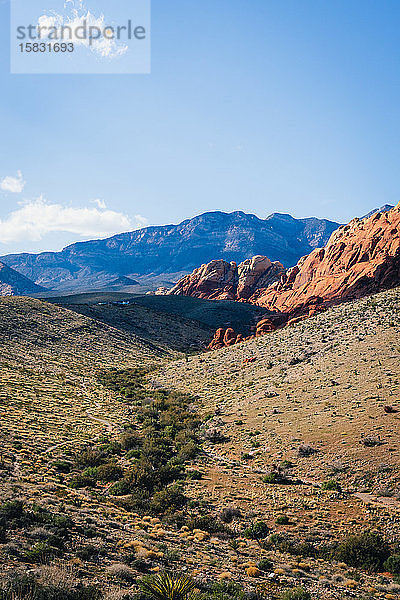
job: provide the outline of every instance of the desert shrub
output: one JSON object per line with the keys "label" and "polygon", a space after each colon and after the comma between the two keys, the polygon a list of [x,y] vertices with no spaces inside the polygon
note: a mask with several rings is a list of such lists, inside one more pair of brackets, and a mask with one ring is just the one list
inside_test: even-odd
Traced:
{"label": "desert shrub", "polygon": [[122,450],[127,451],[134,449],[139,449],[142,444],[142,439],[138,431],[132,429],[128,429],[120,436],[119,441]]}
{"label": "desert shrub", "polygon": [[21,518],[23,514],[23,502],[19,500],[10,501],[3,503],[0,507],[0,520],[6,522],[17,520]]}
{"label": "desert shrub", "polygon": [[282,460],[281,467],[283,469],[292,469],[294,466],[293,462],[289,460],[284,460],[283,462]]}
{"label": "desert shrub", "polygon": [[49,561],[60,554],[58,549],[50,545],[46,540],[42,542],[38,542],[31,547],[30,549],[25,551],[22,556],[23,560],[30,563],[36,563],[43,564]]}
{"label": "desert shrub", "polygon": [[257,567],[260,571],[267,572],[268,572],[272,571],[273,567],[273,563],[269,559],[263,558],[265,559],[262,559],[258,562]]}
{"label": "desert shrub", "polygon": [[100,450],[94,449],[90,449],[83,451],[77,455],[76,460],[77,464],[83,467],[95,467],[100,465],[104,460],[104,454]]}
{"label": "desert shrub", "polygon": [[192,518],[186,523],[190,530],[197,529],[201,530],[217,536],[231,537],[234,535],[231,529],[227,527],[225,523],[224,523],[213,515],[203,515],[196,517]]}
{"label": "desert shrub", "polygon": [[286,552],[294,556],[311,557],[317,558],[321,556],[327,557],[326,553],[321,554],[320,548],[318,548],[310,542],[304,542],[289,539],[286,534],[272,534],[264,545],[265,546],[276,548],[282,552]]}
{"label": "desert shrub", "polygon": [[65,576],[60,579],[54,576],[54,572],[49,573],[54,578],[47,577],[45,582],[32,575],[28,575],[16,572],[11,574],[0,582],[0,600],[101,600],[102,596],[101,592],[93,586],[86,586],[74,580],[68,580]]}
{"label": "desert shrub", "polygon": [[388,545],[383,538],[379,535],[368,532],[356,535],[351,535],[344,540],[338,547],[335,554],[335,558],[340,561],[344,562],[350,566],[364,569],[368,571],[378,571],[382,570],[384,564],[390,555],[390,550]]}
{"label": "desert shrub", "polygon": [[87,544],[77,549],[76,554],[81,560],[88,561],[92,561],[96,562],[98,560],[100,552],[99,548],[93,545],[89,544]]}
{"label": "desert shrub", "polygon": [[157,515],[176,511],[184,507],[186,503],[186,499],[180,487],[176,485],[173,485],[154,494],[150,502],[149,508],[152,513]]}
{"label": "desert shrub", "polygon": [[400,554],[394,554],[388,558],[383,565],[385,570],[395,575],[400,575]]}
{"label": "desert shrub", "polygon": [[62,460],[58,460],[54,461],[53,466],[57,472],[66,474],[71,472],[72,467],[72,463],[68,461]]}
{"label": "desert shrub", "polygon": [[97,469],[97,479],[102,482],[110,482],[119,480],[123,475],[123,469],[118,465],[114,463],[105,463],[107,464],[100,465]]}
{"label": "desert shrub", "polygon": [[134,569],[140,572],[141,573],[148,573],[152,566],[151,562],[147,560],[141,558],[137,558],[130,563]]}
{"label": "desert shrub", "polygon": [[192,441],[183,445],[180,449],[177,455],[178,459],[182,460],[184,462],[191,460],[192,460],[199,454],[200,450],[200,448],[198,444]]}
{"label": "desert shrub", "polygon": [[279,525],[285,525],[289,524],[290,521],[288,516],[286,515],[282,515],[278,517],[277,518],[275,522]]}
{"label": "desert shrub", "polygon": [[282,600],[311,600],[311,594],[302,587],[296,587],[298,588],[284,592],[282,596]]}
{"label": "desert shrub", "polygon": [[382,444],[381,440],[377,437],[373,435],[369,435],[365,437],[364,437],[361,442],[365,447],[373,447],[378,446]]}
{"label": "desert shrub", "polygon": [[216,427],[211,427],[204,432],[203,436],[205,440],[215,444],[223,443],[226,439],[226,438],[222,431]]}
{"label": "desert shrub", "polygon": [[233,507],[225,507],[220,513],[219,518],[225,523],[231,523],[235,518],[239,518],[241,517],[241,513],[240,509]]}
{"label": "desert shrub", "polygon": [[113,484],[108,491],[110,495],[115,496],[124,496],[129,494],[132,490],[130,484],[125,480],[120,480]]}
{"label": "desert shrub", "polygon": [[341,486],[336,480],[332,479],[322,483],[321,488],[322,490],[327,491],[341,491]]}
{"label": "desert shrub", "polygon": [[317,450],[312,447],[311,445],[307,444],[302,444],[298,449],[298,456],[303,457],[308,457],[313,455],[316,454]]}
{"label": "desert shrub", "polygon": [[211,582],[206,584],[205,588],[199,596],[198,595],[199,600],[245,600],[249,597],[239,585],[232,581],[222,581],[220,582]]}
{"label": "desert shrub", "polygon": [[114,563],[108,567],[106,572],[109,577],[115,578],[119,580],[131,582],[135,580],[134,572],[130,567],[125,564],[121,563]]}
{"label": "desert shrub", "polygon": [[261,521],[257,521],[248,528],[246,528],[244,532],[244,536],[249,539],[262,539],[266,538],[270,531],[269,527],[265,522]]}
{"label": "desert shrub", "polygon": [[90,474],[83,472],[84,473],[77,474],[72,477],[69,484],[71,488],[76,489],[81,489],[87,487],[94,487],[96,484],[96,477]]}
{"label": "desert shrub", "polygon": [[277,468],[279,469],[274,469],[269,473],[263,477],[263,482],[269,484],[281,485],[290,483],[290,482],[285,473],[281,468]]}

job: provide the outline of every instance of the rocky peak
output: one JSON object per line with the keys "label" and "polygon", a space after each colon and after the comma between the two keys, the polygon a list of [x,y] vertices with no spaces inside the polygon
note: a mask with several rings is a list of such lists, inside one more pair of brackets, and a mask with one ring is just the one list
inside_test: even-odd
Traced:
{"label": "rocky peak", "polygon": [[196,269],[190,274],[182,278],[170,291],[169,295],[185,295],[199,298],[236,300],[245,301],[258,289],[263,289],[279,279],[286,271],[280,262],[271,262],[267,257],[259,255],[244,261],[238,265],[234,262],[228,262],[221,259],[212,261]]}

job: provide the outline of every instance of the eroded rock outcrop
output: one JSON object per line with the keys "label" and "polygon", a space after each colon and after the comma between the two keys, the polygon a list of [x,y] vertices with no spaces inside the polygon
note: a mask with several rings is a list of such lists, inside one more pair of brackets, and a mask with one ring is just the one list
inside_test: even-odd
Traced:
{"label": "eroded rock outcrop", "polygon": [[231,328],[224,329],[220,327],[216,332],[207,349],[210,350],[214,350],[234,345],[241,342],[249,340],[274,331],[277,329],[278,325],[285,322],[285,316],[279,314],[277,318],[265,318],[257,323],[254,334],[244,338],[243,334],[238,334]]}
{"label": "eroded rock outcrop", "polygon": [[259,289],[264,289],[280,279],[286,271],[280,262],[271,262],[266,256],[256,256],[237,265],[234,261],[229,263],[221,259],[212,261],[196,269],[190,274],[184,277],[169,291],[169,295],[183,295],[206,299],[246,301]]}
{"label": "eroded rock outcrop", "polygon": [[[257,287],[251,295],[251,277],[247,277],[246,282],[240,292],[247,301],[259,305],[280,316],[278,321],[271,317],[262,320],[257,324],[256,335],[263,335],[272,331],[283,324],[294,325],[334,304],[358,298],[400,285],[400,204],[388,211],[375,213],[363,220],[355,219],[333,233],[325,247],[315,250],[300,260],[297,265],[289,269],[281,275],[280,280],[264,288],[260,284],[262,278],[257,278]],[[225,344],[225,334],[222,329],[221,340],[213,339],[209,349],[214,349],[213,343],[220,347],[231,344]],[[234,337],[230,332],[229,339]]]}
{"label": "eroded rock outcrop", "polygon": [[332,234],[325,248],[315,250],[301,260],[281,277],[280,281],[263,290],[257,290],[250,296],[249,301],[269,309],[287,313],[291,321],[303,315],[312,315],[330,305],[368,295],[400,284],[400,203],[388,212],[377,213],[363,220],[355,219]]}

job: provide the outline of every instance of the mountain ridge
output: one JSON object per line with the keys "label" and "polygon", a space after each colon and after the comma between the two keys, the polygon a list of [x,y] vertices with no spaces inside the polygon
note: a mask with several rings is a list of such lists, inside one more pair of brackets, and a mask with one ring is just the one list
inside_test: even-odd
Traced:
{"label": "mountain ridge", "polygon": [[217,256],[229,262],[239,263],[258,254],[266,255],[273,261],[278,260],[288,267],[294,265],[301,257],[317,247],[326,243],[331,233],[339,227],[339,223],[313,217],[299,219],[280,213],[274,213],[265,219],[240,211],[230,213],[211,211],[183,221],[177,225],[153,226],[130,232],[119,234],[106,239],[77,242],[57,252],[10,254],[2,258],[5,264],[42,286],[57,289],[81,289],[85,287],[103,287],[121,276],[141,276],[190,272],[198,265],[208,262]]}

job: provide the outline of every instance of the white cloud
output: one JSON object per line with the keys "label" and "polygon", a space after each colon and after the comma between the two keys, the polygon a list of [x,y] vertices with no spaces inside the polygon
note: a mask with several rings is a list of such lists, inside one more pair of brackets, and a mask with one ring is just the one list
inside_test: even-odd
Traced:
{"label": "white cloud", "polygon": [[[95,53],[99,56],[103,58],[113,59],[123,55],[128,51],[128,46],[112,36],[111,30],[105,33],[107,27],[111,27],[112,23],[106,22],[104,14],[97,16],[85,7],[82,1],[70,0],[64,4],[65,14],[59,14],[54,11],[50,14],[44,14],[38,18],[38,25],[41,39],[55,43],[61,41],[72,42],[76,46],[82,46]],[[64,26],[64,36],[61,34]],[[85,36],[83,33],[85,28]]]}
{"label": "white cloud", "polygon": [[24,190],[25,182],[23,179],[22,172],[18,170],[17,177],[7,176],[0,180],[0,189],[7,192],[14,193],[20,193]]}
{"label": "white cloud", "polygon": [[10,213],[6,219],[0,221],[0,243],[7,243],[25,240],[38,242],[47,234],[57,232],[71,233],[86,238],[105,238],[121,232],[134,230],[147,224],[147,220],[138,214],[132,219],[121,213],[108,209],[102,200],[95,201],[96,206],[84,207],[73,207],[50,203],[42,197],[21,204],[18,209]]}
{"label": "white cloud", "polygon": [[99,209],[105,210],[106,209],[106,205],[104,201],[99,199],[94,199],[96,200],[92,200],[91,202],[96,205]]}

